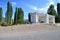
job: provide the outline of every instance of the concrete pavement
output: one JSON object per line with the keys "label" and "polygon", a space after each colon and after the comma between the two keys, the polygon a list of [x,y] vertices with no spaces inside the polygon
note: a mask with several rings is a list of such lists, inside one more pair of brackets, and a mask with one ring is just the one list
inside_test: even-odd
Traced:
{"label": "concrete pavement", "polygon": [[0,40],[60,40],[60,30],[51,30],[53,31],[48,31],[42,32],[44,31],[38,32],[33,32],[25,34],[26,33],[21,34],[23,33],[19,34],[21,33],[10,33],[9,35],[9,33],[2,35],[0,35]]}

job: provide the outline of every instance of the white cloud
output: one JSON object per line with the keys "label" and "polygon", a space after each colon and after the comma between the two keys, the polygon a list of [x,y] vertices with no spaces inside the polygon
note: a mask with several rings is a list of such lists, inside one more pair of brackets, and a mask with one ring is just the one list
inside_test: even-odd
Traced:
{"label": "white cloud", "polygon": [[[46,6],[48,6],[47,10],[52,3],[54,6],[54,8],[57,12],[57,6],[53,4],[56,4],[54,3],[56,0],[49,0],[49,3],[47,3],[48,5]],[[60,0],[58,0],[56,1],[60,1]]]}
{"label": "white cloud", "polygon": [[12,6],[15,6],[16,4],[16,2],[12,2]]}
{"label": "white cloud", "polygon": [[37,11],[43,11],[45,9],[43,8],[39,8],[36,6],[31,5],[27,5],[29,8]]}
{"label": "white cloud", "polygon": [[48,0],[48,2],[45,7],[45,9],[44,7],[46,13],[48,9],[51,4],[53,4],[56,11],[57,11],[57,7],[58,6],[54,5],[55,0]]}
{"label": "white cloud", "polygon": [[39,8],[35,6],[34,6],[32,7],[31,8],[31,9],[39,11],[43,11],[45,9],[43,8]]}
{"label": "white cloud", "polygon": [[49,0],[49,4],[54,4],[54,1],[53,0]]}
{"label": "white cloud", "polygon": [[[30,5],[28,3],[28,7],[34,10],[38,11],[42,12],[40,11],[47,12],[48,9],[51,4],[55,5],[54,4],[55,1],[53,0],[48,0],[48,3],[45,4],[47,5],[41,8],[36,7],[38,6]],[[54,6],[55,8],[56,11],[57,6]]]}
{"label": "white cloud", "polygon": [[47,2],[45,9],[46,9],[47,12],[47,10],[52,3],[54,6],[54,1],[52,0],[48,0],[48,4]]}
{"label": "white cloud", "polygon": [[37,10],[39,9],[35,6],[31,7],[33,10]]}

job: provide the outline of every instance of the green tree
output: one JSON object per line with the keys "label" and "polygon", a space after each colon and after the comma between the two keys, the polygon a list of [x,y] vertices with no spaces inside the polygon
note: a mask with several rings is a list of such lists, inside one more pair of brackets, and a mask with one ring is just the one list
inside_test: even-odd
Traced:
{"label": "green tree", "polygon": [[55,16],[56,14],[56,12],[54,8],[54,5],[50,5],[50,6],[47,11],[48,14],[53,15]]}
{"label": "green tree", "polygon": [[13,25],[14,24],[17,24],[18,19],[17,21],[17,19],[18,9],[17,7],[15,10],[14,21]]}
{"label": "green tree", "polygon": [[23,8],[18,8],[17,20],[18,20],[17,23],[19,24],[23,24],[24,22],[24,13],[22,9]]}
{"label": "green tree", "polygon": [[31,17],[29,12],[28,16],[28,20],[31,24]]}
{"label": "green tree", "polygon": [[56,23],[60,23],[60,3],[57,3],[57,12],[58,16],[57,14],[55,18],[56,20],[55,21]]}
{"label": "green tree", "polygon": [[57,23],[60,23],[60,15],[56,15],[55,20],[56,18],[55,22]]}
{"label": "green tree", "polygon": [[16,8],[15,14],[14,17],[14,24],[23,24],[24,22],[24,13],[22,9],[23,8]]}
{"label": "green tree", "polygon": [[57,3],[57,12],[59,16],[60,14],[60,3]]}
{"label": "green tree", "polygon": [[0,6],[0,23],[1,25],[2,17],[2,8]]}
{"label": "green tree", "polygon": [[12,15],[12,10],[13,12],[12,7],[12,6],[10,2],[7,3],[7,8],[6,17],[6,21],[8,25],[11,25]]}

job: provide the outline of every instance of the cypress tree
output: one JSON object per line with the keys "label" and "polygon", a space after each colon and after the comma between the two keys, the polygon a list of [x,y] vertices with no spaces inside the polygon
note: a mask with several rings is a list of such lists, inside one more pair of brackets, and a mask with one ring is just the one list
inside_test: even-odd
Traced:
{"label": "cypress tree", "polygon": [[12,6],[10,2],[7,3],[7,8],[6,17],[6,21],[8,25],[11,25],[12,15],[12,10],[13,12],[12,7]]}
{"label": "cypress tree", "polygon": [[17,20],[18,22],[17,18],[18,14],[17,16],[18,12],[18,8],[16,8],[15,11],[14,19],[14,23],[12,24],[17,24]]}
{"label": "cypress tree", "polygon": [[0,6],[0,24],[1,26],[2,16],[2,8]]}
{"label": "cypress tree", "polygon": [[60,3],[57,3],[57,11],[58,15],[56,15],[55,20],[56,18],[55,22],[57,23],[60,23]]}
{"label": "cypress tree", "polygon": [[23,8],[16,8],[15,14],[14,17],[14,24],[24,24],[24,13],[22,9]]}
{"label": "cypress tree", "polygon": [[59,16],[60,14],[60,3],[57,3],[57,12]]}
{"label": "cypress tree", "polygon": [[24,22],[24,13],[22,9],[23,8],[18,8],[18,12],[17,16],[18,14],[17,18],[18,22],[16,23],[20,24],[23,24]]}
{"label": "cypress tree", "polygon": [[31,24],[31,21],[30,12],[28,15],[28,20]]}

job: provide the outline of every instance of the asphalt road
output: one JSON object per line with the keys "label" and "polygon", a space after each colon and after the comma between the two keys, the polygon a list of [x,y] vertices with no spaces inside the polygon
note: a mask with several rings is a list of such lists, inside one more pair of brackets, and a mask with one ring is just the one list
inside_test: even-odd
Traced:
{"label": "asphalt road", "polygon": [[40,32],[32,32],[27,34],[23,33],[25,34],[14,33],[16,34],[9,33],[11,34],[8,33],[3,35],[1,33],[0,35],[0,40],[60,40],[60,30],[54,30],[52,31]]}

